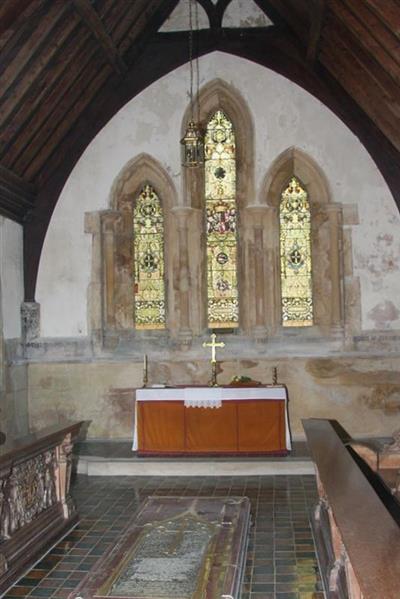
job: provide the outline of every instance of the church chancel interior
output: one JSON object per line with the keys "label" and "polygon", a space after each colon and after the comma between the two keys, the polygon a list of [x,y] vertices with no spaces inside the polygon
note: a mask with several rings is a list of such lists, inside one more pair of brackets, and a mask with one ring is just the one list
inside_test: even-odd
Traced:
{"label": "church chancel interior", "polygon": [[400,276],[400,140],[398,122],[400,83],[399,5],[392,0],[134,0],[2,0],[0,14],[0,596],[8,597],[186,599],[397,599],[400,574]]}

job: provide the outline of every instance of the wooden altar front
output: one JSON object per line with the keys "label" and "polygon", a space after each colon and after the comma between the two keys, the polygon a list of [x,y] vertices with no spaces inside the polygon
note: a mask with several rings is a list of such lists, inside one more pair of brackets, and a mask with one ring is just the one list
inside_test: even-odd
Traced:
{"label": "wooden altar front", "polygon": [[[150,388],[136,390],[135,428],[133,449],[141,456],[162,455],[285,455],[291,448],[289,429],[287,403],[287,391],[285,386],[258,387]],[[196,399],[192,403],[193,395]]]}

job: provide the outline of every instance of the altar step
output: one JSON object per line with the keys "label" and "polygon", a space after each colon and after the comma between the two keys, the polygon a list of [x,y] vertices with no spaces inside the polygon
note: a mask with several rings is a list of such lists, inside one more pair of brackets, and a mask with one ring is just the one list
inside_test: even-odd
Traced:
{"label": "altar step", "polygon": [[305,444],[301,442],[294,442],[291,454],[285,457],[179,457],[172,458],[138,457],[131,450],[131,443],[116,441],[89,441],[77,445],[75,460],[77,473],[92,476],[254,476],[277,475],[315,475],[314,468]]}

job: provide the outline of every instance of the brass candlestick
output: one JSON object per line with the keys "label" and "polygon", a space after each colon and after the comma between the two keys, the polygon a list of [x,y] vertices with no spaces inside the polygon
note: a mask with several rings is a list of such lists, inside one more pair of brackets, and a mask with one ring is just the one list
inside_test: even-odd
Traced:
{"label": "brass candlestick", "polygon": [[143,365],[143,387],[144,389],[147,385],[148,381],[148,363],[147,356],[148,355],[144,354]]}
{"label": "brass candlestick", "polygon": [[211,378],[209,384],[209,386],[218,386],[217,379],[217,375],[216,362],[212,362],[211,365]]}

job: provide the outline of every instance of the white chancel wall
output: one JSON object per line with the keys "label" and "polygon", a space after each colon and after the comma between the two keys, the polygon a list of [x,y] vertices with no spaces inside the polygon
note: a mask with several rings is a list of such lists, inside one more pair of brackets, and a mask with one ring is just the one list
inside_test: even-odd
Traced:
{"label": "white chancel wall", "polygon": [[[281,76],[265,68],[240,58],[217,52],[200,59],[200,86],[219,78],[238,91],[247,103],[254,122],[255,138],[255,194],[260,196],[263,179],[274,160],[284,151],[291,147],[299,148],[317,163],[325,174],[333,201],[357,207],[359,223],[352,229],[353,265],[354,275],[360,278],[362,322],[362,329],[395,329],[400,327],[400,314],[394,298],[400,296],[400,222],[397,208],[387,186],[372,160],[355,135],[327,108],[303,89]],[[141,153],[151,154],[166,169],[174,183],[178,194],[178,203],[182,202],[182,189],[179,141],[183,116],[187,107],[188,68],[187,64],[165,76],[138,95],[116,114],[89,145],[68,179],[52,217],[42,253],[35,299],[41,304],[41,337],[74,337],[87,335],[87,292],[90,278],[91,236],[84,233],[84,213],[109,208],[110,191],[117,176],[126,164]]]}
{"label": "white chancel wall", "polygon": [[20,307],[24,298],[23,275],[23,231],[22,226],[6,218],[0,216],[0,303],[1,301],[0,311],[2,315],[4,339],[18,339],[21,335],[21,330]]}

